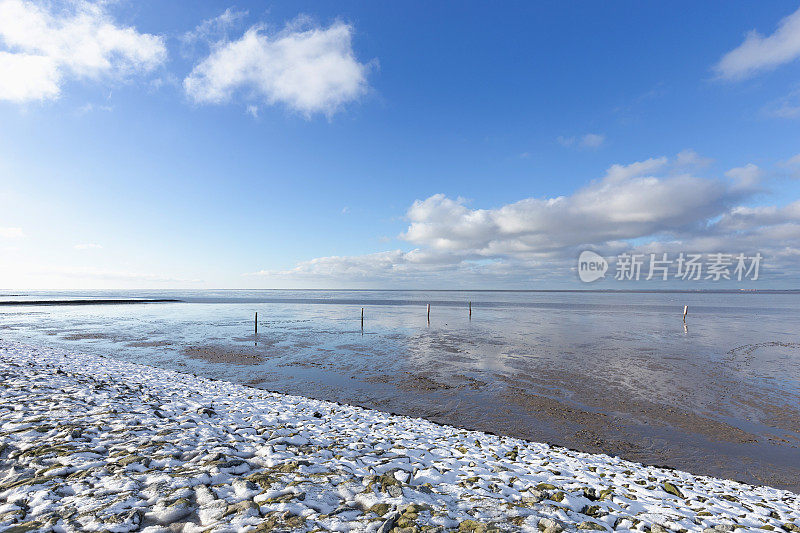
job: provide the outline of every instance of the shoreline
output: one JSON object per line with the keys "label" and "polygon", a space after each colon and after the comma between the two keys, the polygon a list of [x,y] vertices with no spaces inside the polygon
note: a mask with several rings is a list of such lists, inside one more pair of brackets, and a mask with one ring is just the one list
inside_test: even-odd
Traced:
{"label": "shoreline", "polygon": [[239,530],[315,530],[389,531],[394,526],[418,531],[555,530],[583,528],[665,531],[772,527],[778,530],[800,531],[800,496],[792,492],[639,464],[604,455],[585,453],[514,438],[487,434],[342,404],[287,395],[107,358],[4,341],[0,343],[3,403],[0,409],[0,530],[34,521],[49,530],[178,531]]}

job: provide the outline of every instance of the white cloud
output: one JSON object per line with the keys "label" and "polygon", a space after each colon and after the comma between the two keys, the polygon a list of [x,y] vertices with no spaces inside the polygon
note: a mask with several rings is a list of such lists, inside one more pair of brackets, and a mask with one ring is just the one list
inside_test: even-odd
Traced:
{"label": "white cloud", "polygon": [[723,56],[714,68],[719,77],[727,79],[743,79],[764,71],[773,69],[800,57],[800,9],[781,20],[775,32],[765,38],[753,29],[748,33],[743,43]]}
{"label": "white cloud", "polygon": [[103,249],[102,245],[94,243],[81,243],[83,244],[78,244],[74,245],[74,249],[77,250],[82,250]]}
{"label": "white cloud", "polygon": [[[414,203],[408,211],[409,227],[402,237],[413,244],[431,250],[455,253],[465,258],[497,258],[506,257],[527,258],[592,244],[601,245],[621,239],[635,239],[661,232],[682,230],[723,212],[736,195],[721,182],[688,176],[662,177],[642,176],[640,171],[615,164],[607,173],[606,178],[581,189],[571,196],[551,198],[529,198],[494,209],[469,209],[463,199],[450,199],[440,194]],[[645,167],[653,163],[643,162],[631,166]]]}
{"label": "white cloud", "polygon": [[319,112],[330,116],[343,105],[359,98],[367,89],[367,65],[357,62],[352,47],[353,27],[338,21],[326,28],[311,25],[304,21],[295,21],[276,34],[269,34],[261,24],[250,28],[238,41],[224,41],[215,45],[210,55],[197,64],[183,83],[186,92],[193,101],[204,104],[228,102],[238,93],[251,100],[262,101],[268,104],[282,104],[307,116]]}
{"label": "white cloud", "polygon": [[569,137],[560,136],[556,139],[558,143],[565,147],[576,146],[582,148],[599,148],[605,141],[605,136],[600,134],[588,133],[578,137],[573,136]]}
{"label": "white cloud", "polygon": [[21,53],[16,54],[0,51],[0,100],[6,100],[14,102],[24,102],[30,100],[42,100],[55,98],[59,95],[61,75],[54,60],[48,57]]}
{"label": "white cloud", "polygon": [[735,187],[748,188],[752,188],[757,186],[760,182],[763,176],[763,171],[757,166],[751,163],[741,167],[733,168],[725,172],[725,176],[732,179],[735,183]]}
{"label": "white cloud", "polygon": [[660,171],[668,164],[668,157],[663,157],[652,158],[642,161],[632,163],[627,165],[617,164],[612,165],[606,172],[605,181],[610,182],[621,182],[639,176]]}
{"label": "white cloud", "polygon": [[39,5],[28,0],[0,0],[0,41],[5,49],[0,51],[0,99],[18,102],[53,99],[59,96],[65,79],[120,79],[136,73],[150,71],[165,61],[167,52],[162,37],[139,33],[135,28],[118,25],[105,10],[106,3],[78,0],[66,3],[63,9],[55,9],[52,4]]}
{"label": "white cloud", "polygon": [[16,227],[0,227],[0,238],[9,239],[13,239],[25,237],[22,228]]}

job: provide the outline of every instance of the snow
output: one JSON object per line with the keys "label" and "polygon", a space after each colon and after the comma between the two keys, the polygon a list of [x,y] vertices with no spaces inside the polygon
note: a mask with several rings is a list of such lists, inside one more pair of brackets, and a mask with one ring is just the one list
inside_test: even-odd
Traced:
{"label": "snow", "polygon": [[583,453],[507,437],[490,435],[345,405],[280,394],[106,358],[0,340],[0,530],[85,531],[391,531],[550,531],[579,529],[656,531],[723,531],[765,529],[800,532],[800,497],[790,492],[637,464],[605,455]]}

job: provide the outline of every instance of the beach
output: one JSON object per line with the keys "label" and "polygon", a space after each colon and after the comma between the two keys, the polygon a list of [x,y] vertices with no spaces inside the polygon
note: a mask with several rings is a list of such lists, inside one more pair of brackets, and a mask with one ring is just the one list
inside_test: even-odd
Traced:
{"label": "beach", "polygon": [[[796,293],[589,293],[533,291],[275,291],[146,291],[31,293],[24,298],[41,301],[111,298],[177,299],[181,302],[131,305],[13,305],[0,308],[0,337],[25,343],[101,355],[268,390],[427,419],[438,423],[555,445],[754,484],[800,491],[800,348],[795,333],[800,311]],[[682,320],[683,304],[690,305],[686,324]],[[431,322],[426,321],[426,303],[431,302]],[[259,333],[254,333],[254,312],[259,316]],[[366,310],[363,330],[359,319],[362,306]]]}
{"label": "beach", "polygon": [[0,447],[0,533],[145,532],[149,533],[346,532],[381,533],[628,531],[647,533],[800,532],[800,122],[800,8],[796,2],[663,2],[192,2],[81,0],[0,0]]}
{"label": "beach", "polygon": [[585,453],[509,437],[498,436],[336,403],[274,393],[236,384],[89,354],[4,341],[0,345],[1,394],[0,415],[0,529],[11,531],[453,531],[548,531],[575,530],[698,531],[771,530],[800,531],[800,497],[792,492],[638,464],[607,455]]}

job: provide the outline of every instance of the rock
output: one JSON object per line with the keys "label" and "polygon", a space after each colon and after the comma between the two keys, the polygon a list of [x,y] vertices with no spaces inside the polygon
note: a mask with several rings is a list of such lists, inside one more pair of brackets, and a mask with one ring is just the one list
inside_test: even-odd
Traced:
{"label": "rock", "polygon": [[173,523],[184,518],[193,512],[193,507],[190,501],[185,498],[179,498],[170,504],[165,506],[163,502],[160,502],[155,506],[150,514],[154,520],[161,524],[168,524]]}
{"label": "rock", "polygon": [[605,500],[610,500],[613,494],[613,489],[609,488],[601,491],[597,494],[598,498],[598,500],[602,501]]}
{"label": "rock", "polygon": [[577,529],[582,530],[588,530],[605,531],[606,529],[605,527],[597,523],[588,521],[585,521],[580,523],[577,527]]}
{"label": "rock", "polygon": [[488,527],[485,523],[480,522],[470,519],[466,519],[459,524],[458,531],[462,532],[483,533],[487,531]]}
{"label": "rock", "polygon": [[402,497],[403,493],[401,488],[400,487],[400,486],[395,485],[391,485],[387,487],[387,492],[393,497]]}
{"label": "rock", "polygon": [[268,473],[259,472],[261,473],[255,473],[248,475],[245,479],[253,482],[257,484],[260,488],[264,489],[268,489],[276,479]]}
{"label": "rock", "polygon": [[580,511],[581,513],[594,518],[598,518],[606,514],[600,506],[595,505],[593,506],[586,506]]}
{"label": "rock", "polygon": [[510,451],[504,454],[505,457],[512,461],[516,461],[518,456],[518,446],[514,446]]}
{"label": "rock", "polygon": [[664,491],[668,493],[678,497],[684,500],[685,497],[681,490],[673,484],[665,481],[662,485]]}
{"label": "rock", "polygon": [[669,533],[669,530],[659,524],[653,524],[650,528],[650,532],[653,533]]}
{"label": "rock", "polygon": [[259,507],[253,500],[245,500],[234,504],[229,504],[222,516],[224,517],[232,515],[251,516],[259,516]]}
{"label": "rock", "polygon": [[201,506],[197,513],[201,524],[206,525],[211,524],[215,522],[225,515],[229,507],[225,500],[219,499],[204,502]]}
{"label": "rock", "polygon": [[[145,514],[144,510],[140,509],[130,509],[120,513],[104,517],[102,521],[104,525],[116,526],[123,525],[130,525],[134,529],[138,529],[138,526],[141,524]],[[120,529],[118,528],[112,527],[111,529]]]}
{"label": "rock", "polygon": [[129,455],[131,456],[124,457],[118,460],[117,464],[123,467],[133,464],[141,464],[148,468],[151,462],[151,458],[134,455]]}
{"label": "rock", "polygon": [[383,521],[375,533],[388,533],[391,531],[400,515],[398,512],[394,512]]}
{"label": "rock", "polygon": [[255,498],[255,500],[262,504],[267,504],[286,503],[295,500],[303,501],[306,496],[304,492],[299,493],[289,492],[281,495],[263,499],[263,495],[260,495]]}
{"label": "rock", "polygon": [[9,528],[2,530],[6,533],[25,533],[31,531],[37,531],[42,528],[43,524],[37,521],[31,521],[22,523],[11,526]]}
{"label": "rock", "polygon": [[597,501],[599,498],[595,489],[593,488],[584,488],[583,491],[583,496],[589,500],[592,501]]}
{"label": "rock", "polygon": [[558,533],[564,530],[563,524],[558,521],[551,518],[546,517],[540,519],[538,523],[538,527],[541,531],[549,533]]}
{"label": "rock", "polygon": [[260,492],[259,487],[256,483],[250,480],[241,478],[233,481],[232,486],[237,496],[244,498],[251,497]]}
{"label": "rock", "polygon": [[379,516],[383,516],[391,509],[391,505],[386,503],[378,503],[371,506],[367,511],[375,513]]}

